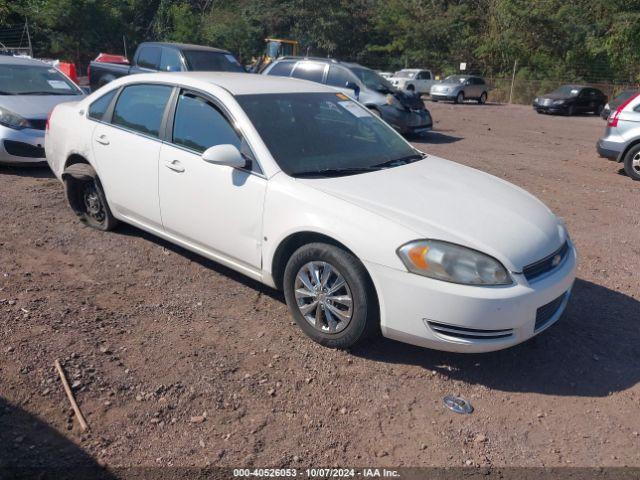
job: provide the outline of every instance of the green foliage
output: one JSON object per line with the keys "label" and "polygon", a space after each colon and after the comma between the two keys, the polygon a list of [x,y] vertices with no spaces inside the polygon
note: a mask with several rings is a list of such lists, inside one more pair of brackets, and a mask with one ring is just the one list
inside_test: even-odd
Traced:
{"label": "green foliage", "polygon": [[494,77],[510,77],[516,59],[518,63],[518,78],[539,81],[546,79],[584,81],[640,81],[640,0],[454,0],[78,0],[0,0],[0,25],[20,25],[28,18],[37,55],[69,58],[84,65],[100,51],[123,53],[123,36],[131,53],[137,43],[146,40],[162,40],[209,44],[231,50],[245,62],[263,53],[265,36],[299,39],[303,53],[357,61],[375,68],[391,70],[409,66],[423,66],[442,74],[457,72],[459,62],[467,62],[469,69]]}

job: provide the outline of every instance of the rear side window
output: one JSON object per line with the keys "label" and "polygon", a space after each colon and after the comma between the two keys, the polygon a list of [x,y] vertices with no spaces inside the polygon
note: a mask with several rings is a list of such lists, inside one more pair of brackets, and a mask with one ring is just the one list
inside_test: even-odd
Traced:
{"label": "rear side window", "polygon": [[117,89],[114,89],[101,97],[95,101],[89,106],[88,113],[89,118],[97,120],[102,120],[109,106],[117,91]]}
{"label": "rear side window", "polygon": [[332,65],[329,70],[326,83],[329,85],[342,88],[346,87],[347,82],[354,81],[347,70],[343,68],[336,66]]}
{"label": "rear side window", "polygon": [[325,66],[325,65],[320,63],[306,62],[299,62],[293,72],[292,76],[296,78],[318,82],[322,82]]}
{"label": "rear side window", "polygon": [[172,91],[172,87],[164,85],[133,85],[125,88],[119,97],[115,106],[113,116],[112,123],[141,133],[155,137],[159,137],[159,130],[167,102]]}
{"label": "rear side window", "polygon": [[178,51],[171,48],[164,48],[162,52],[159,71],[164,71],[173,72],[182,70],[182,63],[180,54]]}
{"label": "rear side window", "polygon": [[295,62],[287,61],[283,61],[277,63],[269,70],[268,75],[280,76],[284,76],[286,77],[290,75],[294,65],[295,65]]}
{"label": "rear side window", "polygon": [[427,80],[431,79],[431,75],[429,72],[423,71],[417,75],[417,79],[422,80]]}
{"label": "rear side window", "polygon": [[173,143],[199,152],[203,152],[212,146],[224,144],[231,144],[239,148],[241,142],[239,136],[223,114],[210,102],[198,96],[185,92],[180,95],[175,114],[173,132]]}
{"label": "rear side window", "polygon": [[142,47],[138,56],[137,63],[139,67],[147,68],[157,70],[160,61],[161,51],[160,47]]}

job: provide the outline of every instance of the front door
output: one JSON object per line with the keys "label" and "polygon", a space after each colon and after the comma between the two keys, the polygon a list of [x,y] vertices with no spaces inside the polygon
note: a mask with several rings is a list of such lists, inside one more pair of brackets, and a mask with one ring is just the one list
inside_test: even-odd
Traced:
{"label": "front door", "polygon": [[165,109],[173,87],[164,85],[137,84],[127,86],[118,97],[110,123],[98,123],[93,133],[92,145],[100,179],[111,208],[130,220],[156,228],[161,228],[160,209],[158,197],[158,161],[160,150],[159,134]]}
{"label": "front door", "polygon": [[261,240],[263,203],[266,187],[266,179],[253,169],[237,169],[227,166],[208,163],[201,158],[201,154],[209,147],[228,143],[241,148],[241,138],[223,112],[212,100],[184,90],[178,97],[172,126],[171,142],[163,145],[160,152],[159,173],[160,204],[163,224],[166,233],[188,244],[193,248],[224,263],[255,273],[261,266]]}

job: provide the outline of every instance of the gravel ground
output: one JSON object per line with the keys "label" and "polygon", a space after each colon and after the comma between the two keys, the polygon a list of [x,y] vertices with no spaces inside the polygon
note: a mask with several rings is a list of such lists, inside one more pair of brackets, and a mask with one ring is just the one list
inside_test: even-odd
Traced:
{"label": "gravel ground", "polygon": [[[597,157],[594,144],[604,127],[603,121],[593,116],[567,118],[538,115],[525,106],[429,104],[437,130],[415,142],[423,150],[488,172],[530,190],[566,220],[581,257],[573,298],[560,322],[532,341],[505,351],[480,355],[447,354],[380,339],[350,352],[328,350],[310,341],[291,323],[282,295],[207,260],[125,225],[108,234],[79,225],[64,200],[62,188],[46,169],[0,169],[0,465],[66,465],[93,461],[111,466],[446,466],[640,466],[640,281],[640,186],[621,174],[619,165]],[[80,433],[52,364],[57,357],[62,361],[92,431]],[[442,397],[448,394],[462,394],[476,406],[473,415],[459,416],[443,408]]]}

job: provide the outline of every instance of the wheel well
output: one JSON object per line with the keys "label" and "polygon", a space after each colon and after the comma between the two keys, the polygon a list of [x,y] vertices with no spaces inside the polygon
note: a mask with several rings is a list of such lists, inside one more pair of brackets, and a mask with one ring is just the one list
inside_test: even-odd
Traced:
{"label": "wheel well", "polygon": [[73,154],[68,157],[68,158],[65,165],[65,169],[72,165],[77,164],[89,164],[89,162],[82,156],[78,154]]}
{"label": "wheel well", "polygon": [[620,163],[620,162],[624,162],[624,160],[629,150],[640,143],[640,139],[637,139],[630,143],[619,156],[617,161]]}
{"label": "wheel well", "polygon": [[343,244],[328,236],[314,232],[297,232],[284,239],[278,246],[273,258],[271,271],[274,282],[278,290],[282,289],[282,285],[285,269],[287,262],[293,253],[299,248],[304,245],[317,242],[321,243],[325,243],[339,247],[356,256],[351,250]]}

